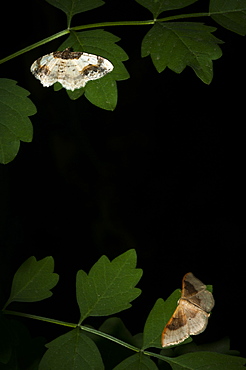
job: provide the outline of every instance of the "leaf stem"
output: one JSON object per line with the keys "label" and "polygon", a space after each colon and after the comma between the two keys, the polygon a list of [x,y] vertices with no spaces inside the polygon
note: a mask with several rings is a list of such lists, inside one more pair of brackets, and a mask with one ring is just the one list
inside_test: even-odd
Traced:
{"label": "leaf stem", "polygon": [[132,26],[137,25],[135,26],[150,25],[154,24],[157,22],[163,22],[173,20],[189,18],[200,17],[210,16],[212,14],[208,13],[192,13],[188,14],[183,14],[157,19],[141,21],[120,21],[106,22],[90,24],[72,27],[69,29],[75,31],[91,28],[107,27],[116,26]]}
{"label": "leaf stem", "polygon": [[168,357],[155,353],[148,351],[143,350],[130,344],[123,341],[110,335],[94,329],[93,328],[80,325],[79,326],[81,329],[86,331],[97,335],[105,338],[114,342],[127,348],[136,352],[141,352],[146,355],[149,356],[155,357],[163,361],[168,361],[166,362],[170,363],[176,362],[174,361]]}
{"label": "leaf stem", "polygon": [[73,328],[80,327],[80,329],[105,338],[106,339],[116,343],[131,350],[135,352],[142,352],[146,355],[158,358],[159,359],[169,362],[173,362],[170,358],[152,352],[146,351],[132,345],[112,336],[108,334],[89,327],[76,324],[48,318],[30,314],[15,311],[7,310],[2,310],[3,314],[12,315],[22,317],[24,317],[37,320],[51,323],[59,325]]}
{"label": "leaf stem", "polygon": [[86,327],[86,326],[79,325],[79,327],[83,330],[97,335],[105,338],[121,345],[136,352],[140,352],[141,350],[141,349],[123,341],[108,334],[97,330],[90,327]]}
{"label": "leaf stem", "polygon": [[171,358],[148,351],[143,350],[130,344],[125,342],[106,333],[93,329],[93,328],[80,325],[79,326],[81,329],[86,331],[97,335],[105,338],[114,342],[127,348],[136,352],[141,352],[146,355],[149,356],[155,357],[161,360],[166,361],[170,363],[175,362],[169,359]]}
{"label": "leaf stem", "polygon": [[3,314],[12,315],[21,317],[25,317],[31,319],[47,322],[63,326],[75,328],[79,326],[82,330],[95,334],[117,343],[132,350],[136,352],[140,352],[140,349],[110,335],[89,327],[84,326],[73,323],[66,322],[35,315],[20,312],[8,310],[2,310]]}
{"label": "leaf stem", "polygon": [[156,20],[147,20],[143,21],[118,21],[106,22],[90,24],[72,27],[69,29],[75,31],[84,29],[93,28],[105,27],[118,26],[132,26],[137,25],[135,26],[141,25],[139,26],[145,25],[149,25],[154,24]]}
{"label": "leaf stem", "polygon": [[37,42],[14,53],[0,60],[0,64],[1,64],[20,55],[25,53],[48,42],[52,41],[57,38],[61,37],[70,32],[70,30],[66,29],[64,30],[59,32],[55,34]]}
{"label": "leaf stem", "polygon": [[158,19],[156,19],[156,22],[165,22],[174,20],[190,18],[207,17],[211,15],[211,13],[207,13],[203,12],[205,13],[197,13],[183,14],[172,16],[167,17]]}
{"label": "leaf stem", "polygon": [[3,314],[5,314],[17,316],[24,317],[37,320],[51,323],[68,327],[76,328],[77,326],[77,324],[71,323],[53,319],[48,318],[30,314],[14,311],[6,310],[2,310]]}
{"label": "leaf stem", "polygon": [[163,22],[175,20],[180,19],[210,16],[212,13],[194,13],[190,14],[184,14],[167,17],[158,19],[139,21],[122,21],[104,22],[84,25],[68,28],[37,42],[10,55],[0,60],[0,64],[1,64],[14,58],[33,49],[58,38],[70,33],[71,30],[74,31],[103,27],[122,26],[135,26],[152,25],[158,22]]}

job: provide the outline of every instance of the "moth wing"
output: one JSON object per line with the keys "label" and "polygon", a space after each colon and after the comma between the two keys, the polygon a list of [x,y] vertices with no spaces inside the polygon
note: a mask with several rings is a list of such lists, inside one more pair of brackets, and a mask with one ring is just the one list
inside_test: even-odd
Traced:
{"label": "moth wing", "polygon": [[56,82],[57,82],[57,76],[59,65],[57,62],[57,60],[53,58],[53,53],[44,56],[38,59],[33,63],[31,67],[31,71],[36,78],[40,80],[43,85],[43,86],[48,87],[52,85]]}
{"label": "moth wing", "polygon": [[188,330],[189,335],[196,335],[201,333],[205,330],[208,323],[208,317],[210,316],[209,314],[198,307],[197,307],[188,301],[183,299],[180,299],[179,305],[182,309],[186,318],[187,322]]}
{"label": "moth wing", "polygon": [[213,309],[215,302],[214,304],[214,299],[212,293],[207,290],[199,292],[197,294],[192,297],[189,298],[188,301],[193,304],[199,307],[204,311],[207,313],[211,312],[212,308]]}
{"label": "moth wing", "polygon": [[189,337],[189,329],[185,312],[182,306],[183,305],[178,305],[172,316],[166,325],[162,333],[162,336],[161,341],[162,347],[166,347],[168,346],[177,344],[183,341],[187,338]]}
{"label": "moth wing", "polygon": [[183,298],[187,300],[191,303],[199,307],[203,310],[207,312],[210,312],[214,306],[214,299],[212,293],[207,290],[206,285],[205,285],[191,273],[187,273],[184,277],[182,283],[182,291],[181,298]]}

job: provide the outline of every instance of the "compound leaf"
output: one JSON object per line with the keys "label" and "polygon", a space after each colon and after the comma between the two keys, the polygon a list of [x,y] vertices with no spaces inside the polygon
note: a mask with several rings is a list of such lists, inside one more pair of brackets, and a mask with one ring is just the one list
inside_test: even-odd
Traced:
{"label": "compound leaf", "polygon": [[33,128],[30,119],[27,117],[36,114],[36,107],[27,96],[29,95],[29,92],[21,87],[16,85],[16,81],[8,79],[0,79],[0,109],[1,113],[0,124],[0,163],[6,164],[14,159],[18,152],[20,144],[20,140],[26,142],[32,142]]}
{"label": "compound leaf", "polygon": [[130,250],[115,258],[111,263],[106,256],[102,256],[92,267],[88,275],[83,270],[79,270],[77,274],[76,286],[77,300],[80,310],[80,324],[87,316],[104,316],[116,313],[131,307],[130,302],[140,296],[141,290],[135,287],[142,275],[142,269],[136,269],[136,254],[135,250]]}
{"label": "compound leaf", "polygon": [[49,348],[48,349],[41,361],[39,366],[39,370],[74,370],[78,369],[83,370],[103,370],[104,368],[100,353],[97,347],[93,341],[87,336],[83,334],[79,328],[76,328],[63,335],[60,336],[45,346]]}
{"label": "compound leaf", "polygon": [[166,0],[136,0],[137,2],[149,10],[150,10],[154,17],[155,18],[157,18],[162,12],[167,11],[169,10],[180,9],[196,2],[198,0],[178,0],[174,1]]}
{"label": "compound leaf", "polygon": [[177,73],[181,73],[186,66],[190,66],[196,74],[203,82],[208,84],[211,82],[213,75],[213,70],[212,61],[221,57],[222,53],[218,43],[222,42],[211,34],[216,29],[199,23],[185,22],[162,22],[154,25],[144,38],[142,44],[142,56],[144,57],[150,54],[153,62],[158,72],[162,72],[167,67]]}
{"label": "compound leaf", "polygon": [[33,302],[42,300],[47,298],[52,295],[51,289],[56,285],[59,279],[58,274],[54,273],[54,261],[52,257],[46,257],[39,261],[38,262],[34,256],[32,256],[25,261],[20,267],[15,274],[13,279],[10,297],[9,298],[5,306],[5,307],[14,301],[23,302]]}
{"label": "compound leaf", "polygon": [[104,5],[104,1],[100,0],[46,0],[48,3],[58,8],[64,12],[67,16],[68,22],[68,26],[70,26],[71,20],[74,15],[80,13],[90,10],[94,9],[103,5]]}
{"label": "compound leaf", "polygon": [[134,370],[136,369],[141,370],[158,370],[158,369],[155,363],[148,357],[140,353],[137,353],[127,358],[115,367],[114,368],[113,370]]}
{"label": "compound leaf", "polygon": [[[220,0],[210,0],[210,9],[211,16],[217,23],[233,32],[237,33],[244,36],[246,33],[246,5],[245,0],[226,0],[228,1]],[[216,12],[218,14],[212,14]]]}
{"label": "compound leaf", "polygon": [[115,81],[110,74],[105,76],[103,81],[100,80],[102,79],[96,80],[94,84],[90,83],[88,85],[85,91],[85,97],[93,104],[103,109],[108,110],[114,110],[117,104],[117,99],[118,95],[116,82]]}

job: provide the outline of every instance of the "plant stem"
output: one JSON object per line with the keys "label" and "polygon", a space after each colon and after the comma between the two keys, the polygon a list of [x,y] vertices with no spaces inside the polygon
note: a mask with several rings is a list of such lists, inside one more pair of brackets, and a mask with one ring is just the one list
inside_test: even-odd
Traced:
{"label": "plant stem", "polygon": [[30,314],[14,311],[7,310],[3,310],[2,313],[4,314],[11,315],[28,318],[60,325],[73,328],[80,327],[80,329],[105,338],[106,339],[116,343],[131,350],[135,352],[142,352],[146,355],[155,357],[168,362],[168,361],[172,363],[174,361],[170,361],[170,358],[152,352],[146,351],[132,345],[112,336],[108,334],[89,327],[76,324],[48,318]]}
{"label": "plant stem", "polygon": [[136,352],[140,352],[141,350],[141,349],[123,341],[108,334],[97,330],[90,327],[88,327],[80,325],[80,328],[85,331],[92,333],[105,338],[121,345]]}
{"label": "plant stem", "polygon": [[91,24],[84,25],[72,27],[69,29],[75,31],[91,28],[107,27],[116,26],[134,26],[151,25],[156,23],[157,22],[164,22],[173,20],[189,18],[200,17],[210,16],[210,13],[193,13],[189,14],[184,14],[167,17],[162,18],[158,19],[149,20],[141,21],[120,21],[106,22]]}
{"label": "plant stem", "polygon": [[67,34],[71,31],[76,31],[94,28],[104,27],[121,26],[135,26],[152,25],[158,22],[164,22],[188,18],[201,17],[210,16],[210,13],[194,13],[190,14],[184,14],[178,15],[157,19],[141,21],[122,21],[106,22],[77,26],[66,29],[46,38],[35,43],[12,54],[0,60],[0,64],[1,64],[31,50],[55,39],[63,36]]}
{"label": "plant stem", "polygon": [[62,36],[69,33],[71,31],[67,29],[66,29],[46,38],[35,43],[14,53],[0,60],[0,64],[1,64],[20,55],[25,53],[31,50],[44,44]]}
{"label": "plant stem", "polygon": [[155,23],[155,20],[147,20],[145,21],[118,21],[106,22],[91,24],[84,25],[72,27],[69,29],[76,31],[91,28],[107,27],[116,26],[135,26],[150,25]]}
{"label": "plant stem", "polygon": [[61,321],[44,317],[39,316],[25,313],[14,311],[6,310],[1,311],[5,314],[17,316],[24,317],[37,320],[51,323],[68,327],[76,328],[77,326],[77,324]]}
{"label": "plant stem", "polygon": [[[15,311],[7,310],[2,310],[3,314],[12,315],[21,317],[25,317],[31,319],[47,322],[51,323],[68,327],[77,328],[78,324],[66,322],[58,320],[48,318],[30,314]],[[129,344],[114,337],[110,335],[89,327],[79,325],[79,327],[83,330],[91,333],[100,336],[117,343],[134,351],[138,352],[141,350],[140,349]]]}
{"label": "plant stem", "polygon": [[167,17],[158,19],[156,19],[156,22],[164,22],[176,20],[180,19],[193,18],[203,17],[207,17],[211,15],[210,13],[192,13],[190,14],[183,14],[172,16]]}

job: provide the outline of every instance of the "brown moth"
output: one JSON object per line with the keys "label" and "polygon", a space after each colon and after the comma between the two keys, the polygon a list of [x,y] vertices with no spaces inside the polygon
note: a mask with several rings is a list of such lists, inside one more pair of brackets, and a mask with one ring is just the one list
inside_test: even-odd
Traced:
{"label": "brown moth", "polygon": [[163,330],[161,340],[162,348],[180,343],[186,339],[191,335],[196,335],[202,333],[206,328],[211,311],[214,306],[214,299],[212,293],[208,291],[205,285],[190,272],[183,277],[182,284],[181,298],[179,299],[177,308]]}

